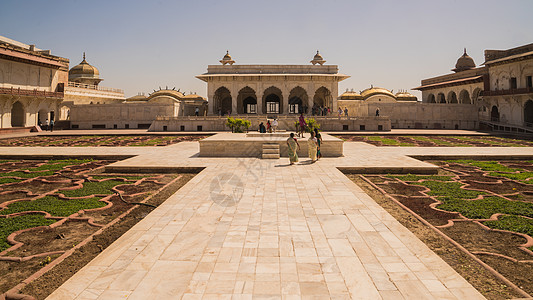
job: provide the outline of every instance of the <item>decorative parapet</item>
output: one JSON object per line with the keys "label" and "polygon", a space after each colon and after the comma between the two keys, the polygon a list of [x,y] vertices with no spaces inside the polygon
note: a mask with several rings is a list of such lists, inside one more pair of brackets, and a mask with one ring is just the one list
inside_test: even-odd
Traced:
{"label": "decorative parapet", "polygon": [[36,89],[32,90],[23,89],[19,88],[14,88],[10,87],[12,88],[0,88],[0,94],[14,95],[27,96],[50,97],[51,98],[63,98],[65,93],[61,92],[56,92],[40,91]]}

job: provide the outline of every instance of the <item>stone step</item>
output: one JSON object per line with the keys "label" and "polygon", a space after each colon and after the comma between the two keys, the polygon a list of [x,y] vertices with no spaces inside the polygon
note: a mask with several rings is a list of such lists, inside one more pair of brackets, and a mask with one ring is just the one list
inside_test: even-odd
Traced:
{"label": "stone step", "polygon": [[280,151],[279,147],[278,149],[266,149],[264,148],[262,152],[264,154],[278,154],[279,156]]}
{"label": "stone step", "polygon": [[279,153],[277,154],[273,154],[263,153],[262,156],[263,159],[279,159],[280,157]]}
{"label": "stone step", "polygon": [[262,147],[264,149],[279,149],[279,144],[263,144]]}

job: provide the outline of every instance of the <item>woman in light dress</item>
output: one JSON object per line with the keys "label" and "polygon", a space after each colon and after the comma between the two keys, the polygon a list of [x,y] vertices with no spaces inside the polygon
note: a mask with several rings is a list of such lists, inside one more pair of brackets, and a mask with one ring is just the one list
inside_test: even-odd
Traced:
{"label": "woman in light dress", "polygon": [[317,160],[317,140],[315,136],[315,132],[313,131],[312,130],[311,135],[307,142],[308,146],[308,154],[310,159],[314,162]]}
{"label": "woman in light dress", "polygon": [[297,150],[301,149],[300,148],[300,146],[298,142],[294,137],[294,133],[291,132],[290,135],[291,136],[287,139],[288,151],[290,163],[290,165],[292,165],[296,162],[298,162],[298,159]]}

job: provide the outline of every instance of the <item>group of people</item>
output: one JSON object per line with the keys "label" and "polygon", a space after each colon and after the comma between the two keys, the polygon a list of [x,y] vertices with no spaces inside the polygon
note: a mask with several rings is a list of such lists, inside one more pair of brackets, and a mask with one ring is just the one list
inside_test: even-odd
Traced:
{"label": "group of people", "polygon": [[55,124],[53,118],[49,123],[49,121],[47,118],[44,125],[44,129],[42,123],[39,119],[38,125],[40,128],[45,130],[46,131],[51,130],[49,131],[53,132],[54,124]]}
{"label": "group of people", "polygon": [[338,110],[338,114],[339,118],[341,118],[344,112],[344,116],[347,117],[348,117],[348,109],[346,106],[344,110],[343,111],[341,107],[339,107]]}
{"label": "group of people", "polygon": [[326,116],[330,114],[331,114],[331,110],[329,107],[321,106],[316,106],[316,105],[312,107],[312,115],[315,116]]}
{"label": "group of people", "polygon": [[278,125],[278,120],[274,118],[272,122],[271,123],[270,120],[267,120],[266,128],[263,122],[260,123],[259,127],[259,131],[260,133],[264,133],[268,132],[269,133],[276,132]]}
{"label": "group of people", "polygon": [[[310,138],[307,141],[308,153],[309,159],[310,157],[312,163],[316,162],[320,158],[322,157],[321,150],[320,150],[322,143],[322,139],[321,135],[316,128],[311,132]],[[290,165],[292,165],[299,161],[298,158],[297,151],[300,150],[300,146],[295,136],[291,131],[290,136],[287,140],[289,159]]]}

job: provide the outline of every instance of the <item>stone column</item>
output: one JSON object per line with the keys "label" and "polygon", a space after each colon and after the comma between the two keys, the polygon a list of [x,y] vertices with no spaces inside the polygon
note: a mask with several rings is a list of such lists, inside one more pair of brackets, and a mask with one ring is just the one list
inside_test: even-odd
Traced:
{"label": "stone column", "polygon": [[207,93],[208,105],[208,115],[215,115],[218,113],[215,109],[215,103],[214,94],[215,90],[214,88],[214,84],[212,81],[208,81]]}
{"label": "stone column", "polygon": [[290,90],[288,89],[287,82],[287,77],[285,77],[283,81],[283,84],[281,88],[282,94],[282,99],[280,99],[282,104],[282,111],[279,113],[282,113],[284,115],[288,115],[289,113],[289,98]]}
{"label": "stone column", "polygon": [[331,109],[332,113],[337,113],[338,109],[337,99],[338,95],[338,83],[336,79],[335,78],[331,85],[332,107]]}
{"label": "stone column", "polygon": [[[236,115],[238,113],[237,108],[237,104],[238,92],[236,83],[233,81],[232,81],[230,90],[232,101],[232,109],[231,113],[232,115]],[[231,79],[234,80],[234,78]]]}

